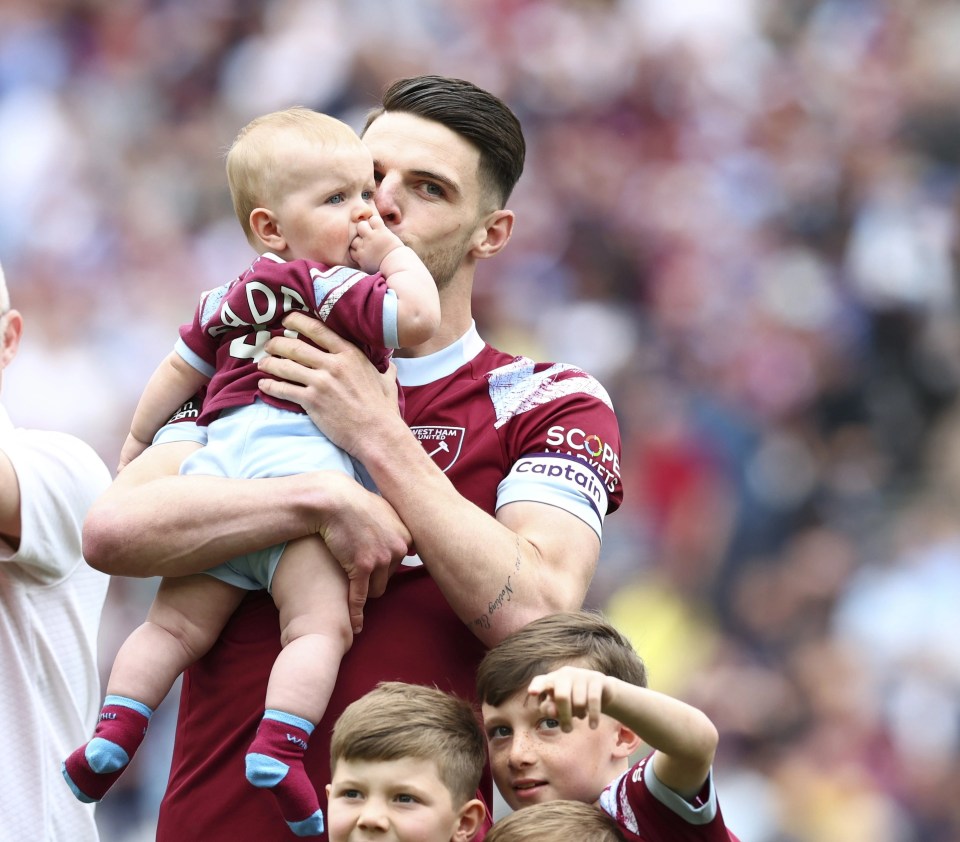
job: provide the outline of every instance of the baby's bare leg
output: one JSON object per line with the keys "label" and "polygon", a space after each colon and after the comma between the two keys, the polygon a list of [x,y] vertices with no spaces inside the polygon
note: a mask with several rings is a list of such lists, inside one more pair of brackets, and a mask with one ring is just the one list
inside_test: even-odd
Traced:
{"label": "baby's bare leg", "polygon": [[108,681],[106,698],[92,739],[71,753],[61,766],[64,777],[77,799],[87,802],[100,800],[123,772],[142,742],[150,717],[182,671],[210,648],[245,592],[205,574],[177,579],[163,579],[145,622],[127,638],[117,655]]}
{"label": "baby's bare leg", "polygon": [[317,835],[323,831],[323,820],[316,792],[303,767],[303,756],[313,729],[322,716],[332,693],[341,660],[353,641],[347,601],[347,577],[322,541],[315,537],[301,539],[287,546],[275,572],[271,590],[280,614],[282,650],[273,666],[266,693],[266,709],[255,739],[246,756],[246,775],[253,785],[271,790],[289,827],[299,836]]}
{"label": "baby's bare leg", "polygon": [[272,584],[272,594],[280,614],[282,650],[273,667],[266,692],[266,707],[290,712],[316,724],[324,713],[335,683],[340,662],[353,640],[347,604],[348,583],[345,573],[320,539],[307,538],[293,542],[286,548],[277,568]]}
{"label": "baby's bare leg", "polygon": [[165,698],[177,677],[189,666],[208,651],[247,592],[204,573],[191,576],[163,579],[145,622],[128,637],[116,657],[107,685],[107,693],[137,699],[153,709]]}

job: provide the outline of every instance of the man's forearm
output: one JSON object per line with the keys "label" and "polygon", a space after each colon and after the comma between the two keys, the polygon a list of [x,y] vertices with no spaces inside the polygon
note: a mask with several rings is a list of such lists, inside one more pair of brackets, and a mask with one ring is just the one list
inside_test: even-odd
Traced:
{"label": "man's forearm", "polygon": [[382,494],[391,503],[412,534],[419,554],[454,611],[486,645],[493,645],[520,626],[546,614],[580,607],[593,573],[599,551],[599,542],[590,528],[565,511],[538,503],[514,503],[494,518],[462,496],[432,460],[401,421],[381,423],[377,434],[364,437],[364,452],[359,454]]}
{"label": "man's forearm", "polygon": [[238,555],[305,535],[315,530],[316,508],[311,509],[322,490],[303,476],[250,480],[200,476],[172,476],[188,449],[171,444],[150,449],[121,472],[112,485],[92,507],[84,523],[83,544],[85,557],[91,566],[111,574],[137,577],[186,575],[199,572]]}
{"label": "man's forearm", "polygon": [[[83,538],[84,554],[91,566],[110,574],[136,577],[179,576],[200,572],[236,556],[309,534],[304,513],[293,506],[302,477],[292,477],[252,480],[192,476],[160,479],[123,496],[107,494],[93,506],[84,524]],[[283,505],[271,506],[270,499],[283,499]]]}

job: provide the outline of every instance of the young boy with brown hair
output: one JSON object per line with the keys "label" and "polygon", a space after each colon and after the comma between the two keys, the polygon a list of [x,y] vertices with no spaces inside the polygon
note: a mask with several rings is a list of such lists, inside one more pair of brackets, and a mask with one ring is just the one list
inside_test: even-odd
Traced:
{"label": "young boy with brown hair", "polygon": [[[515,810],[558,799],[596,804],[616,819],[626,840],[686,842],[726,842],[737,839],[725,826],[714,788],[711,769],[718,741],[717,729],[703,712],[670,696],[648,689],[645,666],[627,638],[596,613],[582,611],[554,614],[529,623],[489,651],[479,666],[477,688],[481,703],[494,781],[507,803]],[[644,742],[652,751],[632,766],[630,758]]]}
{"label": "young boy with brown hair", "polygon": [[486,759],[485,737],[477,714],[467,701],[433,687],[386,681],[345,708],[334,727],[331,745],[331,783],[327,785],[329,842],[346,842],[371,835],[394,842],[472,842],[489,823],[486,806],[476,795]]}

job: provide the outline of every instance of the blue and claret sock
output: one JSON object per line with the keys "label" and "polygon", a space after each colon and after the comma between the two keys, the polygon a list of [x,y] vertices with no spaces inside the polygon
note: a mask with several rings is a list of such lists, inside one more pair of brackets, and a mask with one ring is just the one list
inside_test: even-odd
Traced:
{"label": "blue and claret sock", "polygon": [[99,801],[120,776],[141,744],[153,711],[144,704],[122,696],[108,695],[105,699],[93,737],[90,741],[74,751],[62,764],[62,773],[68,785],[78,799],[87,803]]}
{"label": "blue and claret sock", "polygon": [[270,789],[277,801],[283,817],[294,834],[301,837],[319,835],[323,832],[324,824],[317,794],[307,775],[303,761],[309,738],[314,728],[313,724],[302,718],[282,711],[267,709],[258,727],[257,734],[246,755],[246,778],[256,787]]}

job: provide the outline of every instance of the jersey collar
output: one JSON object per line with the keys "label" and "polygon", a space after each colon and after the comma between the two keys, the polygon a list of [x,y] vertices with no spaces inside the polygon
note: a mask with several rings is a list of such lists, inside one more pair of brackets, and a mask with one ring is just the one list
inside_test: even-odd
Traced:
{"label": "jersey collar", "polygon": [[476,323],[472,321],[470,327],[466,333],[446,348],[429,355],[421,357],[394,357],[392,361],[396,364],[399,384],[405,387],[419,386],[434,382],[448,376],[478,355],[485,345],[476,328]]}

